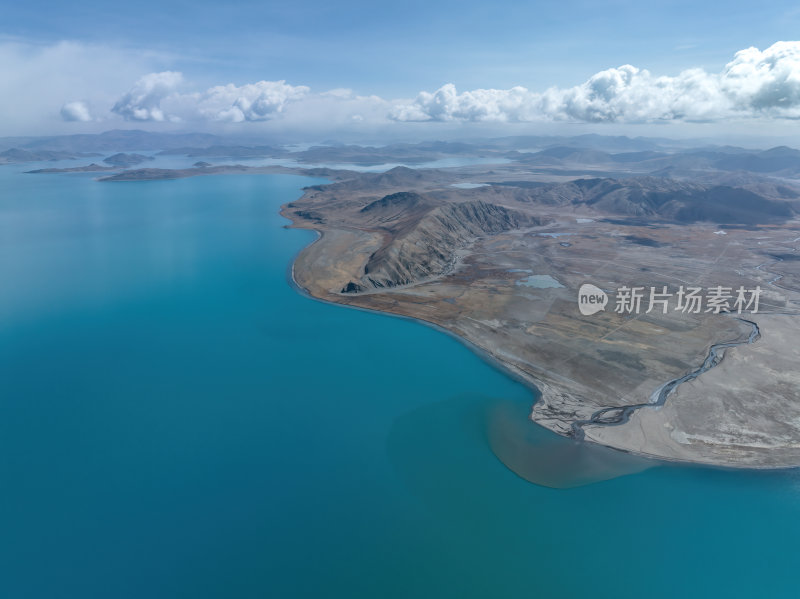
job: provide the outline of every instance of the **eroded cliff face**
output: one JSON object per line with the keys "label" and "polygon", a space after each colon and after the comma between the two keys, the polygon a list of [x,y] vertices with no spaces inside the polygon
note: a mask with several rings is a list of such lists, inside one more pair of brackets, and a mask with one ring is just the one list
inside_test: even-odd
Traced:
{"label": "eroded cliff face", "polygon": [[[351,282],[344,288],[345,292],[368,289],[393,287],[411,284],[447,274],[454,266],[456,251],[470,246],[476,239],[512,230],[542,226],[547,220],[520,211],[481,201],[475,201],[447,205],[429,209],[415,220],[409,220],[404,210],[396,213],[397,217],[389,227],[391,233],[386,244],[374,253],[366,263],[363,276],[356,282]],[[406,200],[416,207],[431,205],[417,194],[407,196]],[[396,202],[390,202],[391,207],[396,208]],[[372,203],[363,210],[370,211]],[[378,202],[386,203],[385,198]]]}

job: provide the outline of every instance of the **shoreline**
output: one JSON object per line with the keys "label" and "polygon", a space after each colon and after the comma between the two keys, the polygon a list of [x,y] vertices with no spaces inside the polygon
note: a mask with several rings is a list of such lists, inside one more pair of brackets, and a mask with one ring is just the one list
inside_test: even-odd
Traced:
{"label": "shoreline", "polygon": [[[341,303],[315,296],[297,282],[295,275],[295,265],[300,254],[323,239],[325,231],[310,227],[296,226],[295,221],[284,212],[288,202],[280,205],[279,214],[290,222],[284,228],[292,230],[305,230],[315,232],[316,238],[296,252],[287,266],[287,281],[291,287],[301,295],[313,300],[347,309],[355,309],[370,313],[386,315],[419,323],[450,336],[494,368],[525,386],[535,396],[531,407],[540,401],[542,392],[529,376],[492,354],[484,348],[439,324],[420,318],[378,309]],[[538,423],[529,416],[528,421],[533,425],[549,431],[568,441],[587,444],[612,450],[619,453],[652,460],[660,465],[699,468],[736,472],[748,471],[753,472],[789,472],[799,470],[800,466],[777,466],[744,464],[740,465],[730,464],[716,464],[695,460],[674,458],[620,448],[598,442],[591,439],[575,439],[561,434]]]}
{"label": "shoreline", "polygon": [[312,242],[302,248],[296,253],[291,262],[287,267],[287,283],[301,295],[309,299],[345,309],[358,310],[373,314],[380,314],[418,323],[443,333],[454,339],[465,346],[479,357],[517,382],[523,385],[536,396],[535,404],[541,396],[541,392],[535,384],[526,379],[524,375],[516,371],[514,367],[501,361],[479,346],[438,324],[424,319],[371,308],[340,303],[315,296],[297,282],[294,273],[294,268],[297,256],[308,248],[322,239],[325,231],[301,227],[287,226],[288,230],[303,230],[312,231],[318,236]]}

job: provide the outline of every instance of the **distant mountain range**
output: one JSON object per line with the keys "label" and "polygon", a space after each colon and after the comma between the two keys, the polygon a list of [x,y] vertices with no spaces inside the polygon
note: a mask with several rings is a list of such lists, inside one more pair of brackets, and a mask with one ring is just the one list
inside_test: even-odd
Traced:
{"label": "distant mountain range", "polygon": [[[396,163],[418,165],[448,158],[520,163],[534,169],[570,171],[592,168],[600,175],[651,175],[675,177],[690,174],[696,176],[713,171],[753,173],[781,177],[800,177],[800,150],[784,146],[763,150],[755,150],[725,145],[697,147],[697,142],[680,141],[657,138],[632,138],[621,136],[582,135],[570,137],[550,136],[525,136],[475,140],[468,142],[428,141],[417,143],[395,143],[379,147],[341,144],[333,142],[298,150],[267,143],[249,145],[235,139],[202,133],[156,133],[137,130],[114,130],[102,133],[33,138],[0,138],[0,163],[15,163],[69,159],[99,155],[105,153],[157,152],[161,154],[194,157],[252,159],[267,158],[285,158],[304,164],[350,164],[366,166]],[[131,166],[135,163],[112,163],[118,166]]]}
{"label": "distant mountain range", "polygon": [[16,138],[0,138],[0,149],[9,150],[13,148],[34,152],[53,151],[71,154],[82,152],[102,152],[156,151],[185,146],[208,146],[221,143],[222,139],[215,135],[200,133],[157,133],[138,130],[113,130],[97,134],[80,134],[59,136]]}
{"label": "distant mountain range", "polygon": [[782,146],[763,151],[725,146],[719,148],[682,150],[671,153],[661,151],[647,150],[613,154],[602,150],[581,148],[572,146],[556,146],[536,152],[523,153],[514,151],[507,153],[506,157],[515,161],[533,166],[562,168],[594,165],[609,168],[625,167],[645,172],[655,173],[660,170],[677,168],[694,170],[707,169],[776,174],[787,176],[795,176],[800,174],[800,150]]}
{"label": "distant mountain range", "polygon": [[562,184],[538,188],[528,192],[530,201],[547,205],[582,205],[606,213],[650,219],[660,219],[677,223],[710,222],[751,225],[785,221],[794,214],[792,205],[785,201],[770,199],[752,191],[727,185],[707,185],[658,177],[642,177],[621,179],[580,179]]}

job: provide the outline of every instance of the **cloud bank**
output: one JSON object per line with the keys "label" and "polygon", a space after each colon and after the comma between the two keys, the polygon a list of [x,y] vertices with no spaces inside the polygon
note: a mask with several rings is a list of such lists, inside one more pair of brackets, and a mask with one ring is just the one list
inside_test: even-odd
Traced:
{"label": "cloud bank", "polygon": [[304,86],[292,86],[283,81],[264,81],[238,86],[232,84],[215,86],[202,92],[182,93],[178,91],[184,81],[180,72],[166,71],[143,76],[114,105],[110,111],[129,121],[170,121],[174,122],[206,120],[231,122],[258,121],[268,120],[280,114],[288,103],[304,97],[311,90]]}
{"label": "cloud bank", "polygon": [[201,93],[173,96],[170,100],[174,110],[185,118],[233,122],[262,121],[277,117],[289,103],[301,99],[309,93],[309,88],[304,86],[293,86],[282,81],[264,81],[238,86],[231,84],[213,87]]}
{"label": "cloud bank", "polygon": [[[232,84],[214,86],[200,92],[180,92],[185,80],[181,73],[166,71],[143,76],[111,107],[111,112],[129,121],[141,121],[183,123],[237,123],[269,121],[287,119],[325,126],[335,123],[388,122],[387,116],[392,104],[376,96],[360,96],[347,89],[336,89],[313,94],[308,86],[292,85],[284,81],[260,81],[239,86]],[[77,109],[71,102],[69,111],[65,106],[61,116],[66,120],[78,120],[75,113]]]}
{"label": "cloud bank", "polygon": [[533,92],[523,87],[515,87],[507,90],[481,89],[459,93],[451,83],[434,92],[421,92],[412,102],[396,105],[389,117],[397,121],[486,121],[505,122],[554,121],[607,122],[706,121],[737,117],[800,118],[800,42],[777,42],[763,52],[753,47],[738,52],[720,73],[709,73],[702,69],[688,69],[675,76],[655,76],[648,71],[627,65],[599,72],[580,85],[565,89],[551,88],[543,92]]}
{"label": "cloud bank", "polygon": [[[720,72],[712,73],[698,68],[685,70],[675,75],[656,75],[647,70],[628,65],[603,70],[577,86],[533,91],[521,86],[504,89],[478,89],[459,92],[451,82],[432,92],[422,91],[414,99],[386,99],[372,95],[358,95],[346,89],[317,92],[304,85],[293,85],[284,80],[218,85],[197,91],[180,72],[167,70],[149,73],[116,90],[128,90],[111,97],[96,97],[78,88],[80,100],[62,96],[52,113],[68,123],[109,122],[116,120],[159,123],[207,124],[268,123],[273,126],[316,128],[326,130],[350,126],[395,126],[399,123],[447,122],[452,123],[603,123],[724,122],[728,120],[769,120],[800,119],[800,41],[778,42],[766,49],[749,48],[737,52]],[[80,51],[76,47],[62,44],[57,50],[40,56],[56,55],[63,62]],[[38,58],[40,71],[45,61]]]}

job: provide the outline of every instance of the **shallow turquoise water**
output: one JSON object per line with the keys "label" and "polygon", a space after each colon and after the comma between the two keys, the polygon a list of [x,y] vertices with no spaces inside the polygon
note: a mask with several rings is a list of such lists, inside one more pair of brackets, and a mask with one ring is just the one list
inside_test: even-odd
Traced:
{"label": "shallow turquoise water", "polygon": [[314,237],[308,232],[285,230],[276,209],[313,180],[287,176],[232,176],[127,184],[99,184],[90,175],[34,176],[0,168],[0,597],[4,598],[577,597],[795,597],[800,556],[800,480],[795,473],[745,473],[666,467],[569,490],[542,488],[518,478],[494,457],[486,437],[499,404],[523,423],[532,395],[449,337],[414,322],[319,303],[298,295],[286,281],[286,268],[295,252]]}

